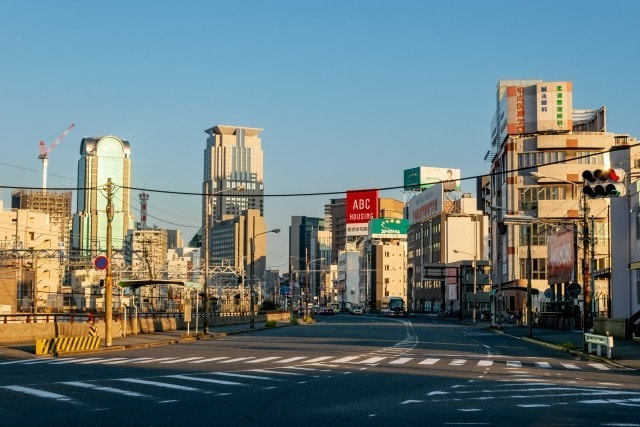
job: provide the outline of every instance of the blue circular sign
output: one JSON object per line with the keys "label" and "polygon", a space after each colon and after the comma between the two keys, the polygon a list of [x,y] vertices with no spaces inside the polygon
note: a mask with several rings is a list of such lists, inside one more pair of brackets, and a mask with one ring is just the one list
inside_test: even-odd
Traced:
{"label": "blue circular sign", "polygon": [[109,259],[105,256],[99,255],[101,256],[97,256],[94,260],[94,264],[95,268],[99,270],[103,270],[107,268],[109,264]]}

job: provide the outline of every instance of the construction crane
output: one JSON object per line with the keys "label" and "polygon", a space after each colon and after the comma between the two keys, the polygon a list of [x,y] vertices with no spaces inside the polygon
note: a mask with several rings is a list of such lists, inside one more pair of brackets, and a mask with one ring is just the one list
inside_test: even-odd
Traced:
{"label": "construction crane", "polygon": [[45,146],[45,141],[41,140],[39,143],[40,147],[40,153],[37,158],[42,160],[42,184],[43,192],[46,192],[47,174],[49,155],[57,145],[59,143],[60,143],[73,128],[75,126],[73,122],[69,127],[65,129],[51,145],[48,149]]}

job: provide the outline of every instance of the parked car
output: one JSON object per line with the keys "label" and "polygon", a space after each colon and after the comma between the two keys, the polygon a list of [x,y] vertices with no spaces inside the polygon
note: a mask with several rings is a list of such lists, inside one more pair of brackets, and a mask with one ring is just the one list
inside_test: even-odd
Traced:
{"label": "parked car", "polygon": [[363,308],[360,306],[352,306],[350,313],[354,315],[362,315],[363,313]]}

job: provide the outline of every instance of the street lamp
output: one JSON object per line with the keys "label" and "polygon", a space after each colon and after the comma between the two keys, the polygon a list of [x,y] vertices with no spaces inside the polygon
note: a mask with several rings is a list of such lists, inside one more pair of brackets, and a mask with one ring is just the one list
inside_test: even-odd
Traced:
{"label": "street lamp", "polygon": [[[477,274],[476,270],[477,262],[477,248],[474,248],[474,255],[467,252],[454,249],[453,250],[454,253],[459,253],[468,255],[473,257],[472,265],[473,275],[473,309],[472,313],[473,325],[476,326],[476,309],[477,279],[476,280]],[[466,279],[465,281],[465,289],[466,287]]]}
{"label": "street lamp", "polygon": [[205,211],[204,234],[204,280],[203,291],[204,295],[203,302],[203,313],[204,319],[203,334],[209,334],[208,287],[209,255],[209,234],[210,224],[209,220],[210,214],[210,204],[212,196],[219,195],[231,191],[242,191],[246,188],[243,186],[239,186],[221,190],[208,194],[204,194],[205,198]]}
{"label": "street lamp", "polygon": [[309,296],[310,292],[309,281],[309,267],[311,263],[318,261],[324,260],[324,256],[316,259],[312,260],[306,262],[306,298],[305,317],[304,321],[308,320],[309,316]]}
{"label": "street lamp", "polygon": [[[527,335],[530,339],[533,335],[532,328],[532,267],[531,242],[531,238],[532,226],[534,219],[532,216],[522,215],[504,215],[504,224],[527,224],[527,255],[526,262],[527,284],[526,293],[527,315],[528,333]],[[509,210],[496,206],[490,206],[490,209],[495,211],[502,210],[509,212]],[[500,287],[501,285],[501,279],[500,281]]]}
{"label": "street lamp", "polygon": [[270,230],[253,235],[250,239],[250,262],[251,260],[250,267],[250,330],[255,328],[254,298],[254,267],[255,245],[255,238],[261,235],[269,233],[280,233],[279,227],[274,229]]}

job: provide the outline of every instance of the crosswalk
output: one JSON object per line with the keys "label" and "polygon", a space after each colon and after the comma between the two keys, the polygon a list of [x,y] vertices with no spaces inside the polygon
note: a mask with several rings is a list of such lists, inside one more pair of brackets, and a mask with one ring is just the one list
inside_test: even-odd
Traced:
{"label": "crosswalk", "polygon": [[[326,378],[336,374],[327,369],[287,365],[264,369],[255,368],[238,371],[224,371],[202,372],[195,374],[186,373],[144,377],[126,376],[104,379],[77,380],[25,385],[0,385],[0,402],[10,394],[14,403],[16,398],[48,400],[63,404],[80,405],[88,409],[92,402],[103,402],[101,396],[109,394],[154,401],[158,403],[167,403],[167,398],[184,397],[182,393],[204,393],[215,396],[228,396],[237,392],[258,388],[264,390],[273,389],[287,383],[303,383],[311,379]],[[76,393],[80,388],[84,393]],[[0,411],[3,405],[0,403]]]}
{"label": "crosswalk", "polygon": [[415,355],[399,354],[380,355],[377,351],[375,354],[346,355],[338,356],[269,356],[259,357],[251,356],[233,357],[225,356],[209,357],[199,356],[177,357],[137,357],[133,358],[119,357],[98,357],[78,358],[70,357],[50,359],[36,359],[0,361],[0,369],[14,365],[42,366],[47,365],[131,365],[135,366],[156,364],[164,366],[199,365],[204,366],[213,364],[218,365],[242,364],[255,365],[273,365],[280,366],[288,364],[294,364],[302,366],[317,366],[334,367],[345,365],[377,366],[381,365],[396,366],[414,366],[420,368],[433,367],[439,365],[445,365],[457,367],[470,366],[485,367],[498,366],[510,369],[516,369],[527,367],[542,369],[560,369],[573,370],[594,369],[600,371],[607,371],[615,368],[602,363],[591,362],[579,365],[573,362],[558,362],[553,365],[547,361],[496,359],[425,357],[420,357]]}

